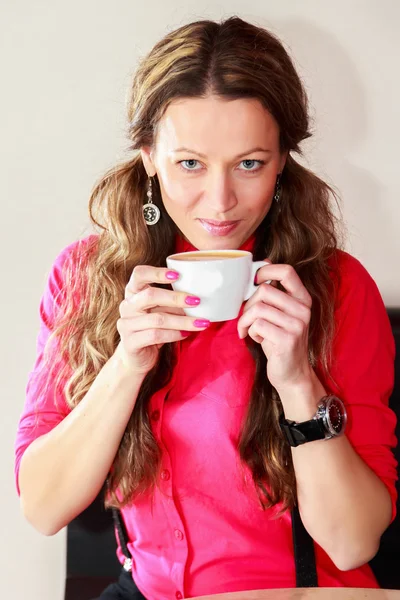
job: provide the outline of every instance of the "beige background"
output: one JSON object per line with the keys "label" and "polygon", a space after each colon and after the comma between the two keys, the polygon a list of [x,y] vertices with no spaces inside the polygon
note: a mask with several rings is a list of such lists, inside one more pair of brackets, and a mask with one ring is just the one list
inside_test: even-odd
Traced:
{"label": "beige background", "polygon": [[377,282],[387,305],[400,305],[399,259],[400,193],[398,156],[400,87],[398,75],[400,4],[397,0],[292,0],[215,1],[187,0],[183,2],[163,0],[85,0],[53,1],[4,0],[0,3],[1,91],[0,95],[2,192],[1,201],[2,236],[1,352],[2,418],[0,422],[1,484],[0,584],[2,597],[17,600],[62,600],[65,563],[65,531],[52,538],[41,537],[21,518],[13,480],[13,446],[17,421],[23,402],[26,377],[34,358],[39,299],[50,264],[60,249],[82,234],[87,224],[87,202],[93,182],[124,153],[125,93],[138,56],[148,50],[167,30],[193,20],[238,14],[279,33],[291,48],[308,89],[315,122],[316,135],[305,147],[309,163],[339,189],[349,230],[348,250],[362,260]]}

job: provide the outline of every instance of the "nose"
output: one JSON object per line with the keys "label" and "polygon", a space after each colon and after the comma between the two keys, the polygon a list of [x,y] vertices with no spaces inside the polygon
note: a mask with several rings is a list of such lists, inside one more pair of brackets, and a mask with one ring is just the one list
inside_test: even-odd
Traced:
{"label": "nose", "polygon": [[233,209],[237,204],[237,199],[229,174],[222,172],[215,172],[209,176],[206,184],[205,195],[207,204],[212,210],[215,216],[226,213]]}

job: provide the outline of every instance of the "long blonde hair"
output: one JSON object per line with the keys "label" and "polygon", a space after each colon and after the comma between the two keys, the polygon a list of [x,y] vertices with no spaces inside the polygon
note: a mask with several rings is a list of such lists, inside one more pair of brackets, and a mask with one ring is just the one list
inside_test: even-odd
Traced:
{"label": "long blonde hair", "polygon": [[[139,152],[141,147],[153,145],[158,122],[172,100],[182,97],[203,97],[210,94],[229,99],[249,97],[258,99],[279,124],[281,150],[290,152],[282,177],[282,192],[279,204],[275,203],[256,233],[255,258],[293,265],[314,300],[309,335],[309,352],[311,364],[320,363],[327,371],[334,330],[333,309],[333,286],[328,263],[338,245],[336,222],[331,206],[335,194],[328,185],[293,158],[301,141],[310,136],[306,94],[291,60],[280,41],[269,32],[234,16],[220,23],[204,20],[186,25],[166,35],[141,61],[134,77],[128,107],[130,158],[106,173],[96,185],[90,199],[90,216],[100,234],[88,244],[79,246],[66,267],[62,309],[58,311],[53,338],[57,340],[57,355],[60,359],[59,381],[67,381],[63,388],[69,407],[75,407],[88,391],[99,371],[114,352],[119,341],[116,324],[125,286],[134,267],[139,264],[165,266],[166,256],[174,250],[176,227],[164,209],[157,176],[153,179],[154,200],[161,209],[162,217],[156,227],[147,228],[142,216],[142,207],[145,197],[147,177]],[[248,344],[256,365],[256,377],[239,445],[240,457],[251,469],[261,504],[265,508],[282,502],[285,509],[294,505],[296,494],[295,479],[290,450],[282,436],[279,424],[281,405],[278,394],[266,378],[266,359],[260,346],[249,340]],[[151,395],[169,380],[174,364],[173,345],[164,345],[158,363],[145,380],[122,439],[107,482],[109,506],[123,506],[156,484],[160,462],[160,451],[149,425],[148,405]]]}

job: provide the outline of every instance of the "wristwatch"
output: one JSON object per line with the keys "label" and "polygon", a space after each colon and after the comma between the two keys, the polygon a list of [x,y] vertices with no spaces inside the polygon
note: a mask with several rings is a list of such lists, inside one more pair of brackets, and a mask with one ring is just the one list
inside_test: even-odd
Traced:
{"label": "wristwatch", "polygon": [[314,417],[310,420],[299,423],[282,418],[280,422],[281,427],[291,447],[296,447],[305,443],[317,440],[325,439],[325,440],[340,436],[344,433],[347,422],[347,413],[343,402],[337,397],[333,395],[327,395],[322,398],[317,407],[317,411]]}

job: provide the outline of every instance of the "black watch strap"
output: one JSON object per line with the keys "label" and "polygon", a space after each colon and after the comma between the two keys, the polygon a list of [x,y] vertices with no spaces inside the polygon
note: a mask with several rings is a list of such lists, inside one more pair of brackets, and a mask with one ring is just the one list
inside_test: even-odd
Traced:
{"label": "black watch strap", "polygon": [[325,439],[326,435],[323,425],[319,419],[313,419],[299,423],[282,418],[280,424],[280,425],[289,442],[290,446],[296,447],[307,442]]}

